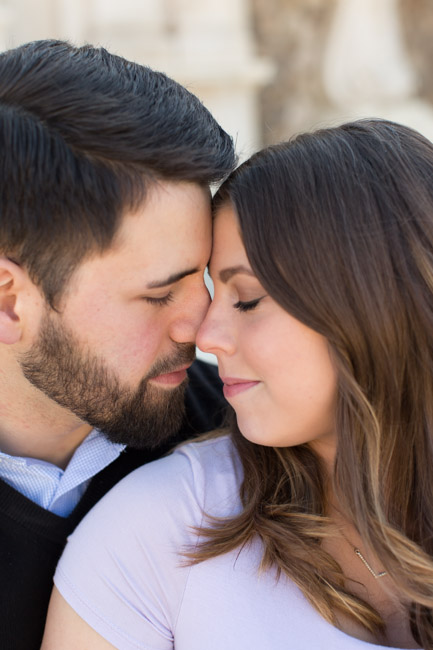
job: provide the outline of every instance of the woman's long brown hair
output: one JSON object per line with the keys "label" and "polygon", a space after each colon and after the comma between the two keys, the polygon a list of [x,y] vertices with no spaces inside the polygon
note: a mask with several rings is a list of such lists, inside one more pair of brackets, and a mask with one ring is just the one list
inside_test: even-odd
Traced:
{"label": "woman's long brown hair", "polygon": [[[289,142],[268,148],[253,156],[230,176],[216,196],[215,207],[230,201],[238,216],[241,233],[252,268],[267,292],[289,313],[327,338],[337,371],[338,383],[337,425],[338,445],[332,489],[366,545],[372,548],[398,589],[408,613],[414,638],[423,648],[433,648],[433,154],[433,145],[413,130],[387,121],[367,120],[302,135]],[[245,470],[241,493],[243,512],[231,519],[212,522],[210,527],[200,531],[205,537],[191,557],[196,562],[246,545],[256,536],[263,542],[262,568],[274,567],[294,580],[317,610],[333,624],[341,611],[374,632],[383,631],[383,621],[373,608],[347,590],[340,565],[321,547],[320,540],[329,533],[324,472],[320,462],[307,445],[280,449],[255,445],[244,439],[235,426],[233,435]]]}

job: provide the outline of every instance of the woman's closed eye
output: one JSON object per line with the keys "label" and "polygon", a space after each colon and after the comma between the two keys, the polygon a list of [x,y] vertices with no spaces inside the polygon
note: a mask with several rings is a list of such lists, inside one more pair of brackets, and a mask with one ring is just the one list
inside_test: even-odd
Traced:
{"label": "woman's closed eye", "polygon": [[248,301],[240,301],[240,300],[234,304],[234,308],[240,310],[238,311],[245,312],[250,311],[256,308],[260,302],[264,297],[264,296],[260,297],[260,298]]}

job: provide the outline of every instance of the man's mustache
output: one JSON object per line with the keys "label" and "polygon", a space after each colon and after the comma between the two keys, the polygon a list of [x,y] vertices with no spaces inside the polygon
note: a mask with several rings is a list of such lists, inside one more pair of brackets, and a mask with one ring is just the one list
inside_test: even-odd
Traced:
{"label": "man's mustache", "polygon": [[180,344],[176,344],[176,349],[172,356],[156,361],[145,378],[148,380],[160,375],[167,374],[178,370],[186,365],[191,365],[195,359],[196,355],[195,350],[195,344],[184,343]]}

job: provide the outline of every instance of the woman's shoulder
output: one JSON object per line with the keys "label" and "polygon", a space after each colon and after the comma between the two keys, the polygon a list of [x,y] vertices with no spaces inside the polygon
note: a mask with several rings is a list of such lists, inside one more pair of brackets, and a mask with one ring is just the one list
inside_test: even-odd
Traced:
{"label": "woman's shoulder", "polygon": [[183,473],[183,480],[189,482],[189,487],[193,489],[195,494],[199,499],[201,508],[208,514],[214,516],[229,516],[239,509],[239,490],[243,475],[241,462],[230,435],[223,435],[208,439],[189,443],[180,447],[173,453],[172,462],[187,464],[189,471]]}
{"label": "woman's shoulder", "polygon": [[[204,479],[205,475],[214,477],[220,474],[226,475],[234,473],[238,474],[240,462],[230,435],[222,434],[223,435],[208,436],[181,444],[173,451],[164,457],[142,466],[132,472],[119,482],[117,489],[132,489],[138,484],[156,481],[163,484],[168,489],[172,484],[184,481],[193,481],[200,485]],[[167,484],[167,476],[171,477]]]}
{"label": "woman's shoulder", "polygon": [[183,444],[176,449],[169,455],[138,468],[124,478],[105,495],[87,517],[98,518],[101,523],[105,521],[106,513],[117,511],[122,519],[134,522],[151,518],[154,522],[164,520],[166,526],[168,520],[190,525],[199,525],[203,512],[215,516],[228,516],[238,510],[239,500],[239,488],[242,477],[241,463],[229,434]]}
{"label": "woman's shoulder", "polygon": [[[197,528],[203,524],[206,515],[228,516],[239,510],[240,463],[229,436],[181,445],[170,455],[139,468],[119,482],[86,516],[71,537],[56,571],[55,582],[61,594],[77,613],[105,638],[118,647],[145,647],[138,644],[138,640],[147,639],[152,647],[165,647],[171,636],[191,567],[185,564],[183,553],[197,543]],[[138,645],[128,645],[125,640],[131,636]]]}

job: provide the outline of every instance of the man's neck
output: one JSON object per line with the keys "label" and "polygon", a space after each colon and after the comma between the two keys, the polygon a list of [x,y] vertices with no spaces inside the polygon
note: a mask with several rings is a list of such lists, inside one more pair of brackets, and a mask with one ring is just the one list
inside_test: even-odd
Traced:
{"label": "man's neck", "polygon": [[13,381],[13,373],[8,374],[0,371],[0,451],[10,455],[37,458],[54,464],[62,468],[66,467],[75,450],[90,432],[92,427],[82,421],[68,410],[60,406],[26,381]]}
{"label": "man's neck", "polygon": [[72,431],[59,433],[46,431],[42,436],[35,430],[28,431],[16,429],[13,432],[4,427],[0,417],[0,451],[13,456],[28,457],[47,461],[63,469],[65,469],[74,453],[77,448],[92,430],[91,426],[83,424]]}

